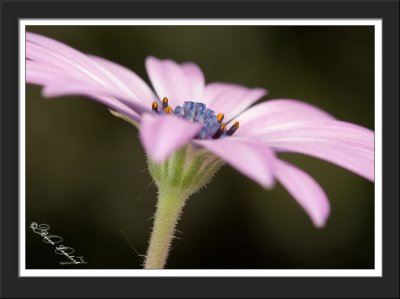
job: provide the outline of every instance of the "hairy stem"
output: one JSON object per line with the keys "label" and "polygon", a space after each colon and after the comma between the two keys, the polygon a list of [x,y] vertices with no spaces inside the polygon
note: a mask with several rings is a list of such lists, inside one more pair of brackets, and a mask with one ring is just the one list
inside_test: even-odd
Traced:
{"label": "hairy stem", "polygon": [[165,267],[176,226],[186,201],[189,196],[207,184],[212,177],[222,165],[222,161],[211,154],[201,149],[196,148],[191,145],[187,145],[173,154],[170,158],[162,163],[154,163],[148,159],[148,166],[150,174],[154,181],[159,191],[157,207],[155,215],[153,229],[144,266],[145,269],[161,269]]}
{"label": "hairy stem", "polygon": [[155,215],[154,224],[149,246],[148,249],[144,267],[146,269],[161,269],[165,266],[168,256],[171,244],[174,237],[175,228],[188,196],[185,194],[174,192],[170,190],[166,191],[160,188],[159,192],[157,208]]}

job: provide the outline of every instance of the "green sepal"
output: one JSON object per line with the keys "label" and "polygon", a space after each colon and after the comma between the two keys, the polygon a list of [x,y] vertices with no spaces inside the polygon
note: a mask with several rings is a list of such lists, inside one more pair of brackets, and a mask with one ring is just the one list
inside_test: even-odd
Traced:
{"label": "green sepal", "polygon": [[196,192],[208,183],[218,170],[224,163],[223,161],[211,153],[199,147],[190,144],[178,150],[163,163],[155,163],[148,159],[149,172],[158,188],[163,191],[174,192],[188,196]]}

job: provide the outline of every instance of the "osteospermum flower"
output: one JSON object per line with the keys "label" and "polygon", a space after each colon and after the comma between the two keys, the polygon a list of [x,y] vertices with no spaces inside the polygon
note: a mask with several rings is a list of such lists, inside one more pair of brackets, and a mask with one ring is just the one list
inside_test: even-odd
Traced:
{"label": "osteospermum flower", "polygon": [[318,108],[300,101],[287,99],[272,100],[253,105],[268,92],[261,88],[251,88],[229,83],[206,83],[201,69],[193,63],[179,64],[171,60],[160,60],[154,57],[148,57],[145,62],[147,72],[155,92],[136,74],[124,67],[99,57],[85,54],[57,41],[32,33],[26,33],[26,82],[43,86],[43,96],[48,97],[71,95],[84,95],[109,107],[114,115],[121,117],[139,128],[141,141],[147,155],[150,173],[159,189],[159,198],[153,231],[145,264],[146,268],[164,268],[177,221],[187,198],[208,182],[222,164],[226,163],[266,188],[271,188],[276,180],[282,184],[306,212],[317,227],[323,227],[331,210],[326,194],[315,180],[299,168],[277,157],[277,153],[284,152],[300,153],[323,159],[347,169],[369,180],[374,181],[374,133],[370,130],[335,118]]}

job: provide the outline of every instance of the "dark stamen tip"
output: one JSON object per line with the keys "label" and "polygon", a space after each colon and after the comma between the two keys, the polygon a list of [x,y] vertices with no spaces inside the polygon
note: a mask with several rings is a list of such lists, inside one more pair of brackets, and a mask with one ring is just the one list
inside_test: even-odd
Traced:
{"label": "dark stamen tip", "polygon": [[225,123],[222,123],[218,129],[215,133],[212,138],[215,139],[219,138],[225,131],[226,125]]}
{"label": "dark stamen tip", "polygon": [[226,135],[228,136],[232,136],[236,131],[239,127],[239,123],[240,122],[236,121],[234,123],[227,132]]}

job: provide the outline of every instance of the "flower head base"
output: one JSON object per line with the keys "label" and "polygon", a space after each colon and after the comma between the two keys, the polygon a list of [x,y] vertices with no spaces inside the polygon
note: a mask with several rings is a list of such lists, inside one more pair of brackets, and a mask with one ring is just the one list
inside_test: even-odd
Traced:
{"label": "flower head base", "polygon": [[173,114],[186,120],[192,122],[198,122],[203,124],[202,128],[195,138],[200,139],[215,139],[222,138],[228,136],[232,136],[239,127],[239,122],[235,121],[228,131],[226,128],[226,124],[222,122],[224,118],[224,114],[222,113],[215,114],[215,112],[211,109],[207,108],[205,104],[197,102],[189,101],[185,101],[182,107],[178,105],[173,110],[168,104],[168,98],[164,97],[162,101],[162,109],[158,109],[158,102],[154,101],[152,104],[152,110],[158,114]]}
{"label": "flower head base", "polygon": [[178,194],[182,194],[187,197],[196,192],[207,184],[225,162],[211,153],[197,146],[194,146],[189,144],[177,151],[165,161],[161,163],[154,163],[149,157],[148,162],[149,170],[152,177],[160,192],[167,190]]}
{"label": "flower head base", "polygon": [[[212,177],[224,163],[220,158],[198,146],[189,144],[172,154],[168,159],[161,163],[155,163],[148,156],[148,163],[151,175],[157,186],[160,190],[169,189],[174,189],[176,193],[182,193],[188,196],[198,190],[210,181]],[[202,127],[194,139],[217,139],[232,136],[239,126],[237,120],[227,132],[226,130],[226,124],[222,122],[224,116],[223,112],[216,115],[212,109],[207,108],[205,104],[191,101],[185,101],[182,106],[177,106],[173,109],[169,104],[168,97],[162,98],[160,110],[158,101],[152,102],[152,109],[156,114],[163,115],[167,115],[172,114],[189,122],[202,124]]]}

